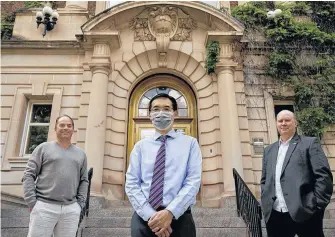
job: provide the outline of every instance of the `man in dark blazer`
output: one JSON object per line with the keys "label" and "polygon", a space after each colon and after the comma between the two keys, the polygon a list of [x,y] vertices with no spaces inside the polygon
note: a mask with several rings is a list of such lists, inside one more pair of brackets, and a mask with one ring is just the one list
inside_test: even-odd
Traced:
{"label": "man in dark blazer", "polygon": [[324,211],[330,201],[331,196],[333,192],[333,179],[327,158],[324,153],[317,138],[300,136],[296,135],[296,129],[297,123],[294,115],[291,111],[283,110],[277,115],[277,128],[280,135],[280,140],[266,147],[264,153],[263,158],[261,184],[261,201],[268,234],[269,237],[293,237],[297,234],[300,237],[323,237],[323,221]]}

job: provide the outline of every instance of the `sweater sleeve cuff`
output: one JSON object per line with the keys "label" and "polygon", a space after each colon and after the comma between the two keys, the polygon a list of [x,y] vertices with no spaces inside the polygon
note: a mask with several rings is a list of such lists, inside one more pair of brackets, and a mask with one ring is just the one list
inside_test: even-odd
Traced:
{"label": "sweater sleeve cuff", "polygon": [[29,208],[33,209],[36,204],[37,200],[36,198],[35,200],[28,203],[27,204]]}

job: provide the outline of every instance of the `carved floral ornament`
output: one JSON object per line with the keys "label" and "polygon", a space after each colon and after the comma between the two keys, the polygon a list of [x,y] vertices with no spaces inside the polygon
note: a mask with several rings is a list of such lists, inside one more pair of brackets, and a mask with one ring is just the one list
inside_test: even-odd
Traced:
{"label": "carved floral ornament", "polygon": [[155,6],[153,7],[148,7],[138,15],[130,21],[130,28],[134,31],[134,35],[135,41],[153,41],[160,36],[168,37],[171,41],[191,41],[192,38],[191,31],[197,27],[195,20],[185,13],[179,8],[170,6]]}
{"label": "carved floral ornament", "polygon": [[167,67],[167,53],[170,40],[177,41],[191,41],[191,31],[196,28],[196,23],[190,16],[186,14],[180,9],[176,7],[168,6],[155,6],[153,7],[148,7],[138,15],[130,21],[130,28],[134,31],[135,37],[134,35],[135,41],[156,41],[157,46],[158,60],[158,67]]}

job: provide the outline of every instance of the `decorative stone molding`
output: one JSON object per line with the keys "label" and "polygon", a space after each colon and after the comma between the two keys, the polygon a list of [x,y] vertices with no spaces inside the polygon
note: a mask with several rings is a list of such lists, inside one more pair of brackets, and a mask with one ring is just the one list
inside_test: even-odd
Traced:
{"label": "decorative stone molding", "polygon": [[163,34],[173,41],[191,41],[192,39],[191,33],[193,29],[197,27],[195,20],[178,7],[174,7],[170,6],[160,5],[161,6],[148,7],[138,15],[131,20],[129,24],[131,29],[134,30],[134,35],[135,41],[154,41],[159,34]]}
{"label": "decorative stone molding", "polygon": [[94,57],[109,57],[110,55],[110,49],[109,45],[108,45],[105,43],[96,43],[94,46],[93,58]]}
{"label": "decorative stone molding", "polygon": [[92,55],[92,60],[88,65],[92,71],[92,75],[96,73],[101,73],[107,75],[109,75],[111,66],[110,55],[110,47],[108,43],[104,42],[95,42],[93,48],[94,46],[93,57]]}
{"label": "decorative stone molding", "polygon": [[130,28],[134,30],[135,36],[134,35],[135,41],[152,41],[156,40],[157,48],[159,58],[158,67],[167,67],[167,51],[170,41],[170,40],[179,41],[188,41],[192,40],[191,35],[192,30],[196,28],[196,23],[190,16],[186,14],[180,9],[176,7],[170,6],[161,5],[147,8],[134,18],[130,22]]}

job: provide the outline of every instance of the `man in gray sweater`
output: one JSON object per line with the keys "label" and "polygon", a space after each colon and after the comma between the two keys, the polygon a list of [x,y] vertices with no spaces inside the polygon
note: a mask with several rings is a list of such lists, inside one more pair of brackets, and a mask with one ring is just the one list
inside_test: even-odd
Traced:
{"label": "man in gray sweater", "polygon": [[28,237],[50,237],[53,233],[55,237],[75,237],[81,211],[85,204],[88,187],[87,166],[87,160],[85,152],[80,148],[71,144],[71,140],[74,130],[74,123],[72,118],[66,115],[62,115],[56,119],[55,129],[57,136],[56,141],[42,143],[34,150],[30,159],[24,172],[23,180],[24,198],[31,212]]}

